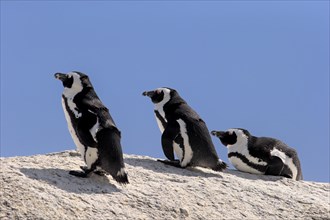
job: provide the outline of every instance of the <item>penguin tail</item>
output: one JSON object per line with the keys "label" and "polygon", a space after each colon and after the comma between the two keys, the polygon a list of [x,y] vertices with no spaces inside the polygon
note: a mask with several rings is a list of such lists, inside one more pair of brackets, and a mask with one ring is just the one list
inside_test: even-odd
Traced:
{"label": "penguin tail", "polygon": [[112,175],[113,177],[118,183],[123,184],[127,184],[129,183],[127,174],[124,169],[123,167],[120,171],[118,171],[116,175]]}
{"label": "penguin tail", "polygon": [[127,184],[129,183],[128,178],[128,176],[125,170],[125,169],[124,165],[120,166],[120,167],[116,164],[104,162],[102,168],[112,176],[114,180],[121,184]]}
{"label": "penguin tail", "polygon": [[217,163],[217,165],[212,169],[215,171],[221,171],[225,170],[228,166],[226,163],[221,160],[220,159]]}

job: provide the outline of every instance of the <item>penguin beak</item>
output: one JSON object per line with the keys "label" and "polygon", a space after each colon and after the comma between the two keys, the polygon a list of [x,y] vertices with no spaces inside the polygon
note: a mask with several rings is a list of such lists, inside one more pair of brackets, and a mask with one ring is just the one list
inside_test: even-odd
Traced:
{"label": "penguin beak", "polygon": [[56,79],[63,81],[67,78],[67,75],[62,73],[57,73],[54,75]]}
{"label": "penguin beak", "polygon": [[141,94],[144,96],[152,97],[153,96],[155,92],[153,91],[146,91]]}
{"label": "penguin beak", "polygon": [[225,132],[221,131],[215,131],[215,130],[211,132],[212,135],[217,137],[220,138],[224,137]]}

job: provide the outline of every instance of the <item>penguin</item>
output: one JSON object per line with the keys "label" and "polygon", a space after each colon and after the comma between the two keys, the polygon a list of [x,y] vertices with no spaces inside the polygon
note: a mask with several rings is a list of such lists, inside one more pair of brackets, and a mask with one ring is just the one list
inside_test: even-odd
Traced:
{"label": "penguin", "polygon": [[258,137],[252,136],[248,130],[240,128],[236,128],[234,129],[230,129],[226,131],[212,131],[211,134],[219,138],[222,144],[228,148],[228,157],[230,161],[236,169],[241,171],[255,174],[259,174],[281,176],[297,180],[302,180],[303,178],[299,159],[296,150],[288,146],[280,140],[268,137]]}
{"label": "penguin", "polygon": [[[183,100],[175,89],[164,87],[151,91],[145,91],[142,95],[149,97],[155,105],[154,111],[158,126],[162,134],[161,138],[162,148],[165,155],[168,160],[158,160],[165,164],[181,168],[185,168],[189,166],[198,166],[206,168],[210,168],[216,171],[221,171],[228,167],[226,163],[219,159],[210,136],[209,131],[206,124],[194,110]],[[174,158],[176,154],[177,159]]]}
{"label": "penguin", "polygon": [[103,104],[97,95],[87,75],[80,72],[74,71],[66,74],[60,73],[55,73],[55,78],[63,82],[64,90],[62,96],[62,106],[71,136],[76,146],[87,166],[81,167],[82,171],[70,171],[69,174],[79,177],[89,177],[91,173],[102,174],[108,173],[118,182],[122,184],[129,183],[123,160],[123,155],[121,145],[121,132],[116,126],[108,110]]}

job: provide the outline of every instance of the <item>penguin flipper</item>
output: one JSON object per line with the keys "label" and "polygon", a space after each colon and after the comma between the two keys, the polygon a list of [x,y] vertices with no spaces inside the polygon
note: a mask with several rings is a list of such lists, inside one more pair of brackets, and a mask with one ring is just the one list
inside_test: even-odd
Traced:
{"label": "penguin flipper", "polygon": [[280,176],[283,176],[284,177],[293,179],[293,175],[292,171],[288,168],[288,166],[284,164],[284,166],[281,173],[280,172]]}
{"label": "penguin flipper", "polygon": [[184,168],[186,167],[182,167],[180,161],[178,160],[168,161],[170,160],[156,160],[164,164],[172,166],[179,168]]}
{"label": "penguin flipper", "polygon": [[269,175],[280,176],[284,168],[284,164],[282,160],[279,157],[275,156],[271,156],[271,157],[265,172],[265,175]]}
{"label": "penguin flipper", "polygon": [[175,120],[175,123],[171,122],[168,123],[166,128],[163,133],[161,139],[163,151],[167,159],[171,160],[169,161],[174,161],[175,159],[174,155],[173,142],[180,132],[180,129],[178,124]]}

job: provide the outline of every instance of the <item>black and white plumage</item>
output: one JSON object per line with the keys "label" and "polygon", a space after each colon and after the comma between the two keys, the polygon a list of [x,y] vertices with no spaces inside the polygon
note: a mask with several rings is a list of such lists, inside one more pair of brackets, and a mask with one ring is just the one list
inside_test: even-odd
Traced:
{"label": "black and white plumage", "polygon": [[[213,144],[207,127],[205,123],[193,109],[181,98],[176,90],[168,88],[159,88],[155,90],[144,92],[143,95],[150,97],[155,106],[154,112],[156,117],[157,123],[162,134],[161,140],[164,153],[169,160],[161,161],[166,164],[183,168],[189,166],[197,166],[209,168],[220,171],[226,168],[227,166],[224,162],[219,159]],[[175,160],[175,155],[177,156],[178,160]]]}
{"label": "black and white plumage", "polygon": [[108,110],[102,103],[95,92],[88,76],[82,73],[73,71],[67,74],[59,73],[55,73],[55,78],[62,81],[64,88],[62,96],[62,105],[68,125],[69,131],[76,146],[87,166],[88,167],[80,167],[84,172],[76,171],[70,171],[70,174],[81,177],[87,177],[93,172],[98,174],[109,173],[117,181],[124,184],[128,183],[128,180],[123,159],[123,155],[120,140],[122,135],[116,126]]}
{"label": "black and white plumage", "polygon": [[230,129],[226,131],[212,131],[211,134],[219,138],[223,145],[225,145],[228,149],[228,158],[235,168],[241,171],[250,173],[281,176],[298,180],[303,180],[300,162],[296,151],[277,139],[266,137],[258,137],[252,136],[246,129]]}

